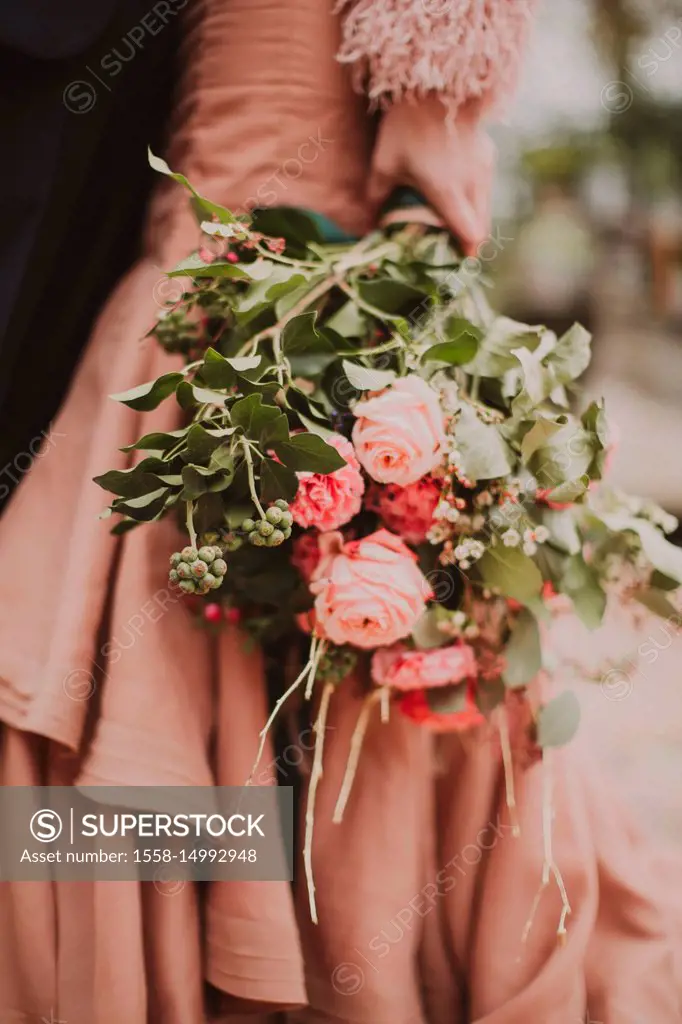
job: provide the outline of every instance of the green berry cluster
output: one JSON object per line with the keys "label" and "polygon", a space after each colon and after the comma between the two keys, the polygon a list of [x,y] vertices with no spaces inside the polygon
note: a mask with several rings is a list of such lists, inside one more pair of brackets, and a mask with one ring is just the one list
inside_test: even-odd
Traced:
{"label": "green berry cluster", "polygon": [[316,675],[321,681],[339,684],[351,673],[356,666],[358,658],[357,651],[348,646],[336,646],[330,645],[319,661]]}
{"label": "green berry cluster", "polygon": [[205,545],[197,549],[188,545],[180,552],[174,552],[170,557],[171,568],[169,572],[169,581],[177,585],[184,593],[203,595],[220,587],[227,570],[227,565],[222,556],[222,549],[216,545]]}
{"label": "green berry cluster", "polygon": [[282,499],[278,499],[265,511],[265,517],[257,520],[250,518],[244,519],[240,526],[240,533],[245,535],[251,545],[258,547],[275,547],[280,545],[291,536],[293,519],[288,503]]}

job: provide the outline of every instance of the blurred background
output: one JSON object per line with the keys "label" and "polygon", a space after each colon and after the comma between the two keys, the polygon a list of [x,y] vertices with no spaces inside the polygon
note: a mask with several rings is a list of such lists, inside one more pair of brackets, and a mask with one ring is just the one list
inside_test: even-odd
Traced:
{"label": "blurred background", "polygon": [[[594,359],[584,383],[586,398],[603,394],[619,442],[612,469],[612,483],[655,500],[680,517],[682,513],[682,2],[667,0],[552,0],[542,6],[521,88],[504,124],[495,131],[501,162],[496,201],[500,227],[486,267],[495,287],[492,303],[519,319],[564,330],[577,318],[592,330]],[[682,813],[678,782],[682,769],[682,645],[677,625],[663,620],[646,625],[621,669],[596,677],[602,685],[589,685],[577,677],[569,682],[579,690],[588,725],[577,737],[624,785],[636,817],[649,823],[656,837],[682,842]],[[634,662],[643,635],[656,649],[648,664]],[[622,645],[622,628],[610,643],[605,629],[603,653]],[[585,636],[583,647],[593,649],[596,640]]]}
{"label": "blurred background", "polygon": [[503,125],[495,131],[501,162],[496,208],[502,226],[494,261],[488,265],[497,286],[495,303],[526,322],[544,322],[560,330],[578,318],[594,332],[594,363],[585,388],[607,396],[607,408],[622,439],[612,469],[619,486],[654,498],[676,513],[682,513],[682,205],[682,2],[678,0],[553,0],[542,5],[520,91]]}

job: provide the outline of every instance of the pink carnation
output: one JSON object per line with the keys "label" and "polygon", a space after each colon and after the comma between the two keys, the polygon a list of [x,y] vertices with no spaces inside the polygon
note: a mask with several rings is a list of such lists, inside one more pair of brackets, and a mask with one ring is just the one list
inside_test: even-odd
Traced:
{"label": "pink carnation", "polygon": [[379,686],[388,686],[401,691],[409,691],[457,684],[477,676],[477,662],[473,649],[465,643],[451,646],[427,650],[410,650],[401,645],[386,649],[377,650],[372,657],[371,674],[373,682]]}
{"label": "pink carnation", "polygon": [[373,487],[368,496],[366,503],[368,507],[379,514],[387,527],[400,536],[408,543],[416,545],[423,542],[432,524],[433,514],[440,498],[441,486],[433,477],[426,477],[406,487],[391,484],[381,488],[377,486]]}
{"label": "pink carnation", "polygon": [[368,649],[391,644],[409,635],[425,609],[426,601],[433,596],[428,583],[416,564],[416,557],[398,537],[382,529],[362,539],[345,543],[340,532],[320,536],[321,559],[310,584],[310,590],[315,596],[315,612],[319,631],[334,643],[351,645]]}
{"label": "pink carnation", "polygon": [[338,434],[333,434],[328,439],[328,443],[333,446],[346,461],[346,465],[331,474],[304,472],[297,473],[299,484],[296,498],[290,509],[295,522],[304,528],[315,527],[322,532],[332,531],[345,524],[360,511],[365,485],[353,447],[350,441]]}
{"label": "pink carnation", "polygon": [[320,556],[318,534],[314,532],[307,532],[302,534],[294,540],[291,561],[307,584],[310,580],[319,562]]}

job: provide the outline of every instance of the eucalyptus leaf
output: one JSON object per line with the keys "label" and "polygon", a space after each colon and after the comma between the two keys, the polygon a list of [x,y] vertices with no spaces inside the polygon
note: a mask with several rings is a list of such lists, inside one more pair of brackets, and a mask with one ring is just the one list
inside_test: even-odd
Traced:
{"label": "eucalyptus leaf", "polygon": [[128,452],[135,450],[151,450],[166,451],[176,446],[180,438],[187,434],[189,427],[184,427],[178,430],[167,432],[155,432],[145,435],[133,444],[122,447],[119,451]]}
{"label": "eucalyptus leaf", "polygon": [[487,480],[503,477],[512,470],[513,462],[511,452],[496,425],[483,423],[479,418],[474,407],[467,403],[463,403],[455,430],[456,445],[461,456],[460,463],[465,475],[472,481]]}
{"label": "eucalyptus leaf", "polygon": [[531,352],[539,347],[545,328],[531,326],[503,317],[497,317],[481,341],[476,355],[467,368],[468,372],[483,377],[500,377],[507,371],[518,367],[518,358],[513,353],[515,349],[524,348]]}
{"label": "eucalyptus leaf", "polygon": [[591,357],[591,334],[577,322],[560,338],[548,358],[551,365],[556,383],[562,385],[570,383],[576,380],[582,375],[589,365]]}
{"label": "eucalyptus leaf", "polygon": [[513,689],[527,687],[542,669],[542,658],[540,632],[536,617],[528,609],[522,609],[518,616],[504,651],[504,667],[503,678],[506,686]]}
{"label": "eucalyptus leaf", "polygon": [[539,709],[537,720],[537,741],[539,746],[544,749],[564,746],[570,742],[576,734],[580,721],[580,705],[577,697],[572,691],[566,690]]}
{"label": "eucalyptus leaf", "polygon": [[665,575],[682,583],[682,549],[670,543],[654,525],[646,520],[637,518],[624,513],[602,514],[601,519],[609,529],[617,532],[628,531],[635,533],[639,537],[644,554],[654,568]]}
{"label": "eucalyptus leaf", "polygon": [[364,301],[381,310],[391,314],[400,312],[410,307],[416,307],[422,303],[426,294],[422,289],[417,288],[405,281],[387,277],[377,277],[361,282],[357,286],[357,291]]}
{"label": "eucalyptus leaf", "polygon": [[543,586],[543,578],[538,568],[531,558],[517,548],[491,547],[476,564],[486,585],[497,590],[504,596],[518,601],[526,605],[539,595]]}

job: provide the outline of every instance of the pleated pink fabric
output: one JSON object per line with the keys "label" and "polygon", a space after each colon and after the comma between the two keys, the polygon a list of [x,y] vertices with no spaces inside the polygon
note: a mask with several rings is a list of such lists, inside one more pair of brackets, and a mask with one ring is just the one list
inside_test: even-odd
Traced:
{"label": "pleated pink fabric", "polygon": [[[343,823],[330,822],[361,701],[356,682],[347,681],[332,701],[312,854],[321,923],[312,925],[300,864],[293,896],[288,883],[218,883],[175,887],[145,883],[31,883],[0,884],[0,1021],[64,1020],[71,1024],[190,1024],[249,1021],[259,1024],[566,1024],[589,1019],[607,1024],[673,1024],[681,1019],[672,953],[680,948],[678,922],[651,877],[647,849],[599,786],[589,762],[571,748],[553,758],[554,850],[573,907],[564,946],[556,938],[560,909],[556,886],[544,892],[527,942],[521,939],[542,874],[542,765],[515,772],[522,836],[511,836],[498,748],[488,735],[439,741],[395,713],[382,725],[376,711]],[[163,270],[195,246],[198,237],[179,190],[163,185],[153,204],[147,231],[148,254],[121,283],[102,313],[47,446],[22,484],[0,525],[0,558],[9,565],[21,551],[21,573],[0,575],[0,779],[3,784],[241,784],[249,774],[267,709],[262,663],[234,631],[215,642],[194,628],[184,606],[167,587],[165,565],[178,537],[170,520],[113,540],[97,516],[107,499],[91,477],[128,458],[117,450],[148,430],[176,427],[180,415],[169,402],[145,418],[106,398],[177,364],[143,336],[157,311]],[[314,208],[359,233],[369,224],[363,197],[370,143],[364,108],[334,56],[340,44],[340,26],[321,0],[206,0],[188,16],[185,75],[169,163],[188,175],[200,192],[235,207],[276,202]],[[277,773],[268,748],[258,780],[267,784]]]}

